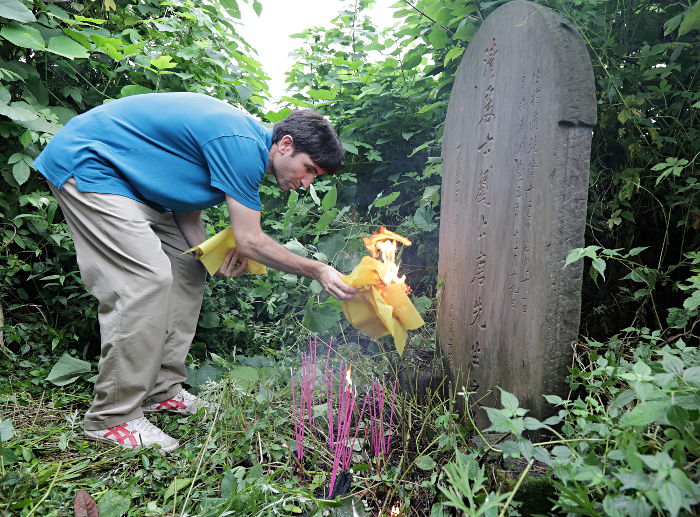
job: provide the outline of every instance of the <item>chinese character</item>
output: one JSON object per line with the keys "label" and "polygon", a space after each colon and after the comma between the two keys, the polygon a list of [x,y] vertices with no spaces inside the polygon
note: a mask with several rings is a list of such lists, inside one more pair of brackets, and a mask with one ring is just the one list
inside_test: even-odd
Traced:
{"label": "chinese character", "polygon": [[487,133],[485,142],[479,146],[477,150],[483,154],[484,156],[490,153],[490,144],[493,140],[493,136],[492,138],[489,133]]}
{"label": "chinese character", "polygon": [[522,175],[524,168],[524,162],[521,160],[516,160],[517,163],[516,168],[516,172],[517,180],[520,181],[522,180]]}
{"label": "chinese character", "polygon": [[486,234],[485,228],[488,224],[485,219],[484,215],[481,215],[481,227],[478,229],[479,233],[477,239],[479,240],[487,235]]}
{"label": "chinese character", "polygon": [[536,131],[538,127],[537,124],[538,110],[536,109],[530,121],[530,129],[531,131],[534,130]]}
{"label": "chinese character", "polygon": [[483,310],[482,303],[479,297],[475,302],[473,312],[474,319],[470,325],[470,326],[477,325],[481,330],[485,330],[485,324],[480,322]]}
{"label": "chinese character", "polygon": [[488,196],[489,182],[489,175],[492,169],[492,166],[482,170],[479,177],[479,185],[477,194],[475,200],[480,204],[483,200],[487,206],[490,206],[490,202],[486,201]]}
{"label": "chinese character", "polygon": [[517,112],[524,111],[525,111],[527,106],[527,102],[525,97],[523,97],[519,104]]}
{"label": "chinese character", "polygon": [[493,42],[491,48],[486,48],[484,52],[486,56],[484,59],[485,65],[483,77],[486,78],[486,68],[489,68],[491,73],[490,78],[493,78],[495,74],[494,67],[495,61],[495,57],[498,51],[496,47],[496,42],[494,37]]}
{"label": "chinese character", "polygon": [[485,274],[486,256],[482,251],[477,258],[476,268],[475,273],[470,283],[472,284],[476,281],[478,285],[483,285],[485,281]]}
{"label": "chinese character", "polygon": [[525,130],[526,117],[523,115],[518,126],[518,134],[524,134]]}
{"label": "chinese character", "polygon": [[479,361],[480,349],[478,341],[476,341],[474,345],[472,347],[472,366],[479,366]]}
{"label": "chinese character", "polygon": [[528,154],[531,152],[535,153],[539,152],[537,145],[537,142],[536,135],[535,135],[530,138],[528,153]]}
{"label": "chinese character", "polygon": [[495,118],[493,96],[494,92],[494,88],[491,84],[486,88],[486,93],[484,97],[484,113],[481,119],[477,125],[481,125],[481,122],[489,123],[492,118]]}
{"label": "chinese character", "polygon": [[536,171],[536,170],[538,167],[534,160],[529,163],[528,171],[531,178],[534,178]]}

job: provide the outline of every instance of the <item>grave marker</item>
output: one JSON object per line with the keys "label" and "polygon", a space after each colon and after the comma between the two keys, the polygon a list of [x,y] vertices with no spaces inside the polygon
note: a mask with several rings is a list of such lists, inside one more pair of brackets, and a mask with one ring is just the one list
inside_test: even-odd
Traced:
{"label": "grave marker", "polygon": [[[497,408],[501,397],[497,386],[515,394],[532,417],[546,417],[544,394],[567,395],[565,380],[572,357],[571,343],[577,338],[580,315],[581,261],[563,268],[568,251],[584,245],[591,139],[596,113],[594,77],[586,47],[578,32],[556,12],[525,0],[515,0],[498,9],[485,20],[463,56],[450,99],[442,146],[443,168],[439,274],[444,283],[440,305],[438,335],[448,372],[452,382],[476,392],[471,401]],[[484,411],[476,411],[477,423],[482,429],[490,424]]]}

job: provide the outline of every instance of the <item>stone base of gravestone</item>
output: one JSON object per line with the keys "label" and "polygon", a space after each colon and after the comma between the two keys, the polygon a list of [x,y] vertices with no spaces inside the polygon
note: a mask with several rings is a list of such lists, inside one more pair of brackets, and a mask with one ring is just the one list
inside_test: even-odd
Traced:
{"label": "stone base of gravestone", "polygon": [[568,251],[584,245],[591,135],[596,116],[594,77],[585,44],[573,26],[553,11],[533,3],[517,0],[504,5],[485,20],[464,54],[450,99],[442,146],[443,170],[439,273],[443,285],[439,311],[438,338],[452,383],[473,392],[469,404],[474,406],[476,422],[481,429],[490,425],[485,413],[478,406],[501,407],[501,388],[516,395],[531,416],[544,419],[551,410],[542,395],[548,394],[567,395],[565,380],[580,319],[581,262],[563,268]]}

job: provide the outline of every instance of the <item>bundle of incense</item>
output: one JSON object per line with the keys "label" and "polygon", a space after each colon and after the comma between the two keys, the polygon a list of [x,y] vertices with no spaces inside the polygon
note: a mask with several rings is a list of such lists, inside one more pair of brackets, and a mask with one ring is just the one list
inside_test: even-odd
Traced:
{"label": "bundle of incense", "polygon": [[[362,418],[367,400],[366,397],[358,420],[354,437],[351,443],[349,437],[351,426],[352,414],[355,407],[357,391],[351,386],[346,384],[343,377],[339,383],[338,400],[338,413],[335,440],[333,444],[333,420],[332,413],[329,413],[329,425],[330,447],[333,454],[333,461],[329,491],[329,499],[332,493],[339,467],[344,471],[348,469],[351,460],[355,442],[359,428],[359,423]],[[331,398],[332,394],[333,371],[331,371]],[[329,408],[332,402],[332,397],[329,401]]]}
{"label": "bundle of incense", "polygon": [[387,437],[384,431],[384,421],[383,417],[384,409],[384,402],[383,386],[377,381],[372,379],[372,401],[370,407],[370,420],[369,427],[372,449],[376,457],[385,456],[389,451],[389,447],[391,439],[391,433],[393,422],[393,414],[395,399],[396,388],[398,379],[394,382],[393,394],[390,409],[390,413],[389,432]]}
{"label": "bundle of incense", "polygon": [[313,414],[312,409],[315,403],[315,386],[317,366],[317,338],[312,342],[311,336],[309,336],[309,355],[302,353],[302,360],[300,385],[299,410],[297,415],[297,411],[293,371],[290,367],[293,403],[293,414],[296,443],[300,477],[302,476],[303,455],[305,430],[304,427],[304,420],[305,414],[308,420],[309,431],[311,431],[313,420]]}

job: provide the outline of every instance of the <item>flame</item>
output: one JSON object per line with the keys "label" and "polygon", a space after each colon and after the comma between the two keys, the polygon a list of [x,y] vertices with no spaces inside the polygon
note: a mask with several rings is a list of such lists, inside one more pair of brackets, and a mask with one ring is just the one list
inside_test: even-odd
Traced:
{"label": "flame", "polygon": [[396,240],[408,246],[412,244],[410,240],[381,226],[379,230],[374,232],[372,236],[363,238],[364,243],[373,258],[376,258],[381,252],[381,258],[387,269],[381,278],[382,282],[386,285],[393,283],[399,284],[407,294],[411,292],[410,288],[405,284],[405,276],[398,277],[399,268],[396,262]]}
{"label": "flame", "polygon": [[351,365],[350,365],[347,370],[346,373],[346,381],[348,385],[348,389],[350,389],[352,387],[353,383],[351,376]]}

